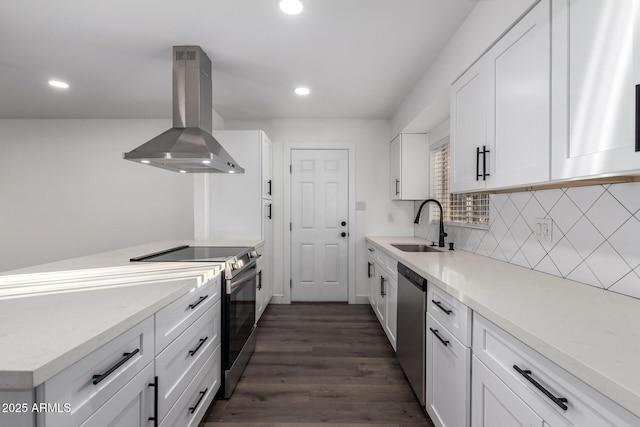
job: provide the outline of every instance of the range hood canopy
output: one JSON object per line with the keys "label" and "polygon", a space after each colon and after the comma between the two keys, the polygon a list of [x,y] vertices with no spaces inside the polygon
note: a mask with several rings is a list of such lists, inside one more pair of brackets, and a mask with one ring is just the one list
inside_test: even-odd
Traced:
{"label": "range hood canopy", "polygon": [[211,62],[199,46],[173,46],[173,127],[131,151],[122,155],[124,159],[150,165],[180,173],[244,173],[244,169],[240,167],[212,135],[212,95]]}

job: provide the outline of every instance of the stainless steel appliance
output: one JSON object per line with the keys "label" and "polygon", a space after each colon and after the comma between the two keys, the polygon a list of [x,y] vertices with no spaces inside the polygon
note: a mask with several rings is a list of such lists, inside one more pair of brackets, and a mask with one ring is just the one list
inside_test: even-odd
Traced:
{"label": "stainless steel appliance", "polygon": [[397,318],[397,331],[396,352],[397,358],[421,406],[425,405],[426,376],[425,369],[425,356],[426,352],[425,345],[426,300],[427,280],[401,263],[398,263]]}
{"label": "stainless steel appliance", "polygon": [[181,173],[244,173],[244,171],[212,135],[212,94],[211,61],[199,46],[173,46],[173,127],[129,152],[123,154],[124,159]]}
{"label": "stainless steel appliance", "polygon": [[222,306],[222,382],[218,397],[229,398],[236,386],[255,348],[255,326],[257,271],[256,263],[259,256],[255,248],[247,247],[202,247],[185,245],[130,259],[131,261],[154,262],[213,262],[224,263],[224,270],[222,284],[223,289]]}

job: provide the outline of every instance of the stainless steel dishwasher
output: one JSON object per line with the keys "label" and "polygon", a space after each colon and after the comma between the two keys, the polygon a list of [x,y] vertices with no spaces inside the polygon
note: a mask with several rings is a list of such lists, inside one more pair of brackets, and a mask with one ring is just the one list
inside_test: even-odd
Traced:
{"label": "stainless steel dishwasher", "polygon": [[422,407],[425,403],[425,384],[426,380],[425,367],[425,324],[427,280],[401,263],[398,263],[397,316],[397,333],[396,352],[397,358]]}

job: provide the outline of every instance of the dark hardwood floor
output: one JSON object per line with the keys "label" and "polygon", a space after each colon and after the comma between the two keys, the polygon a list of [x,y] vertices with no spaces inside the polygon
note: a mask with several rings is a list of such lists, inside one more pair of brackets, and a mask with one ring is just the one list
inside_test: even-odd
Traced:
{"label": "dark hardwood floor", "polygon": [[210,406],[200,427],[287,427],[344,426],[355,427],[376,425],[390,427],[433,426],[424,409],[420,406],[403,374],[392,349],[372,309],[367,305],[328,304],[313,304],[270,305],[263,315],[258,328],[257,347],[231,399],[216,401]]}

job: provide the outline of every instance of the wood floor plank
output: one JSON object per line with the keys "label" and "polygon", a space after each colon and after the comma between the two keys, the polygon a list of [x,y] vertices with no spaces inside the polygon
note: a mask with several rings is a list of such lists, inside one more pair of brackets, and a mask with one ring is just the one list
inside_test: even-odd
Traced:
{"label": "wood floor plank", "polygon": [[433,427],[432,422],[417,401],[404,376],[393,351],[375,315],[368,305],[326,304],[269,305],[258,326],[256,349],[231,399],[213,402],[199,427],[362,427],[367,426],[390,427]]}

